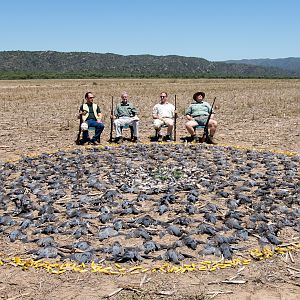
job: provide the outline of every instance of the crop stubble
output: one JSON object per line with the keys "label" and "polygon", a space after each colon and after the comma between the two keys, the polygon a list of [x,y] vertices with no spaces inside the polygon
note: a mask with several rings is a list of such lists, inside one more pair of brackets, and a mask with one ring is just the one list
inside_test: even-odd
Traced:
{"label": "crop stubble", "polygon": [[1,126],[0,133],[0,160],[15,158],[28,153],[45,151],[68,147],[75,147],[74,143],[78,128],[78,122],[76,114],[86,91],[92,91],[96,96],[95,102],[99,104],[104,114],[105,129],[102,138],[102,143],[106,143],[109,137],[111,96],[114,96],[115,102],[119,101],[121,92],[127,91],[132,102],[139,108],[141,121],[140,125],[141,141],[149,141],[149,136],[153,134],[151,113],[153,105],[158,102],[160,92],[165,91],[169,93],[169,101],[174,103],[174,95],[177,95],[177,109],[179,116],[177,128],[177,137],[186,136],[184,111],[190,102],[194,93],[201,90],[206,92],[206,98],[210,103],[213,98],[217,96],[217,106],[216,115],[219,125],[216,137],[218,143],[261,149],[273,149],[300,152],[300,80],[258,80],[204,79],[200,80],[166,79],[97,79],[92,80],[39,80],[17,81],[0,81]]}

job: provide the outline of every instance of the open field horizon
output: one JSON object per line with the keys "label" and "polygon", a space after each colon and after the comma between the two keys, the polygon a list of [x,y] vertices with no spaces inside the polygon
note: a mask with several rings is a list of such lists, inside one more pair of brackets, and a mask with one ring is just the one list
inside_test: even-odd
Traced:
{"label": "open field horizon", "polygon": [[102,144],[108,143],[110,128],[110,121],[111,97],[114,96],[114,103],[120,101],[120,94],[124,91],[129,92],[129,99],[139,108],[140,126],[140,142],[149,142],[149,136],[153,135],[154,131],[152,127],[152,108],[159,100],[159,94],[165,90],[169,95],[169,102],[174,103],[174,96],[177,95],[177,109],[179,117],[177,123],[177,142],[181,136],[186,136],[184,111],[192,99],[192,95],[198,91],[205,91],[207,102],[212,102],[213,97],[217,98],[216,104],[218,108],[215,116],[219,124],[215,138],[219,144],[266,150],[300,152],[300,80],[220,79],[110,79],[92,79],[90,80],[32,80],[0,81],[0,98],[2,125],[0,131],[0,160],[14,159],[26,154],[52,151],[63,148],[77,147],[74,143],[78,129],[78,120],[76,116],[79,106],[82,102],[85,92],[90,91],[94,93],[96,97],[94,102],[98,104],[103,112],[105,128],[101,138]]}

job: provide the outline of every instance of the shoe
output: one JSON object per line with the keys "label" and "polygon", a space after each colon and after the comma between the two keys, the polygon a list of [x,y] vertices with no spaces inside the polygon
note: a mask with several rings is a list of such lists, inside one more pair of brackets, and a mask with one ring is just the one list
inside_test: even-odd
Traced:
{"label": "shoe", "polygon": [[114,142],[118,144],[122,143],[122,137],[116,137]]}
{"label": "shoe", "polygon": [[196,137],[197,136],[193,135],[189,137],[186,137],[186,141],[188,142],[192,142],[195,141]]}
{"label": "shoe", "polygon": [[157,141],[162,141],[163,138],[161,134],[158,134],[157,137]]}
{"label": "shoe", "polygon": [[192,143],[199,143],[199,137],[195,137],[192,141]]}
{"label": "shoe", "polygon": [[135,143],[138,141],[138,137],[134,136],[132,140],[131,141]]}
{"label": "shoe", "polygon": [[164,141],[169,142],[173,141],[172,140],[172,137],[171,139],[170,135],[166,135],[164,138]]}
{"label": "shoe", "polygon": [[209,144],[218,144],[214,141],[213,136],[208,136],[206,139],[206,143]]}
{"label": "shoe", "polygon": [[88,143],[91,141],[89,140],[80,139],[78,143],[76,144],[81,145],[85,145],[83,144]]}
{"label": "shoe", "polygon": [[94,140],[90,140],[89,143],[91,145],[97,145],[97,142]]}

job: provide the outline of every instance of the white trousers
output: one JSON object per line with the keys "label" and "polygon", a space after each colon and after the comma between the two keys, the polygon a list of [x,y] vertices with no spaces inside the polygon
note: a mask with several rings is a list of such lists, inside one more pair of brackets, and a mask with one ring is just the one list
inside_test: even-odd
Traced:
{"label": "white trousers", "polygon": [[160,130],[163,125],[172,126],[174,125],[174,120],[170,118],[163,118],[163,120],[158,119],[154,119],[153,124],[155,129]]}
{"label": "white trousers", "polygon": [[132,117],[121,117],[119,118],[114,120],[114,124],[116,135],[116,137],[120,137],[122,136],[121,127],[127,125],[132,126],[133,128],[133,135],[136,137],[138,137],[138,133],[139,121],[135,119]]}

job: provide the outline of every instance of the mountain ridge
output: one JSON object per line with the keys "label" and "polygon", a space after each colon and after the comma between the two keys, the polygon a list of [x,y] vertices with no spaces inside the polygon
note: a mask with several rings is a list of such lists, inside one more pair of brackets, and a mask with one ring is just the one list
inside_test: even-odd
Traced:
{"label": "mountain ridge", "polygon": [[97,77],[169,77],[200,78],[211,77],[215,78],[222,77],[235,77],[242,78],[257,77],[261,78],[268,77],[298,77],[300,73],[289,70],[285,70],[275,67],[255,66],[257,65],[234,63],[209,61],[203,58],[174,55],[158,56],[148,54],[138,55],[122,55],[111,53],[73,52],[59,52],[51,51],[0,51],[0,78],[5,79],[5,76],[23,74],[27,75],[26,79],[32,76],[48,76],[52,74],[58,78],[62,78],[67,77],[74,78],[78,76],[82,78]]}
{"label": "mountain ridge", "polygon": [[232,60],[228,60],[222,62],[229,63],[244,64],[268,67],[276,67],[278,68],[296,72],[300,75],[300,58],[296,57],[289,57],[285,58],[280,58],[272,59],[268,58],[250,59]]}

